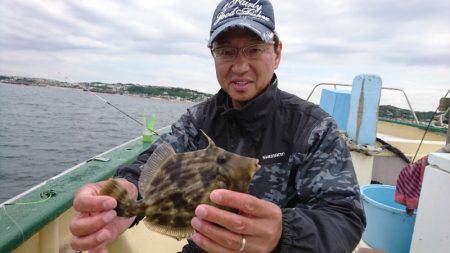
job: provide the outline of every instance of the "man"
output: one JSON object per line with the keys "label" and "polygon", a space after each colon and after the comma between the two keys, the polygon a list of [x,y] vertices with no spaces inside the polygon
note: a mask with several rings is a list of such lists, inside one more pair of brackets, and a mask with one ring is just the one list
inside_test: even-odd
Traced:
{"label": "man", "polygon": [[[191,223],[196,232],[183,252],[232,252],[351,252],[359,241],[365,225],[365,219],[360,200],[359,190],[349,152],[344,141],[340,139],[335,123],[332,118],[315,105],[302,100],[277,88],[278,81],[274,72],[280,62],[282,46],[275,32],[274,16],[272,6],[268,0],[227,0],[219,3],[213,17],[208,45],[214,58],[217,78],[222,89],[210,99],[191,108],[173,125],[171,133],[164,135],[132,165],[119,168],[116,175],[133,196],[137,197],[137,182],[141,168],[160,141],[169,142],[177,152],[186,152],[203,148],[207,145],[198,130],[203,129],[218,146],[230,151],[259,159],[261,168],[254,176],[249,188],[249,194],[238,193],[222,189],[213,191],[210,197],[217,204],[238,209],[240,213],[233,213],[207,205],[199,205],[195,211],[196,216]],[[71,222],[71,230],[75,237],[71,244],[74,249],[94,249],[103,253],[105,244],[109,243],[130,226],[136,224],[141,218],[118,218],[112,209],[116,206],[115,200],[105,196],[97,196],[102,183],[82,187],[74,198],[74,207],[80,214]]]}

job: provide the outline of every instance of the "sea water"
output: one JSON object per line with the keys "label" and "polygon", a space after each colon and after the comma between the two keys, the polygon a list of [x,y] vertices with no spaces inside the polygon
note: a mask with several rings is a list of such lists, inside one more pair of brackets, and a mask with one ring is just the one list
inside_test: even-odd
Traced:
{"label": "sea water", "polygon": [[[4,84],[0,84],[0,203],[61,172],[96,155],[136,137],[142,135],[142,127],[113,108],[97,98],[91,93],[75,89]],[[155,114],[156,118],[155,129],[169,125],[180,117],[194,103],[171,101],[131,96],[98,93],[111,103],[132,116],[142,122],[145,114]]]}

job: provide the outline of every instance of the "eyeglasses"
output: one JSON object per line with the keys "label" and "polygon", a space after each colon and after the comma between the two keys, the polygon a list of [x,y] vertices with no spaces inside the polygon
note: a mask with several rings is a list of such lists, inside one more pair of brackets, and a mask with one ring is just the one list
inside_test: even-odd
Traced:
{"label": "eyeglasses", "polygon": [[268,43],[261,43],[248,45],[244,47],[240,48],[223,46],[224,47],[219,47],[211,49],[212,54],[214,58],[218,61],[223,62],[229,62],[235,60],[239,53],[240,51],[246,58],[251,59],[258,59],[268,47],[274,44],[274,42]]}

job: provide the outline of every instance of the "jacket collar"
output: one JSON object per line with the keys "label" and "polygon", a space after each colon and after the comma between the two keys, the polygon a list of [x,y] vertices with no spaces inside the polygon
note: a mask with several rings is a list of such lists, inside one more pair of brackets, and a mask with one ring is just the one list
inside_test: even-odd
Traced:
{"label": "jacket collar", "polygon": [[220,114],[223,116],[227,115],[231,115],[237,119],[247,121],[251,121],[259,119],[264,116],[268,114],[274,104],[277,93],[277,87],[278,81],[275,73],[270,83],[266,90],[262,93],[250,101],[241,109],[236,109],[232,108],[231,98],[229,96],[223,89],[220,90],[217,99],[217,104],[225,110]]}
{"label": "jacket collar", "polygon": [[226,117],[227,119],[235,122],[243,130],[253,138],[259,138],[262,127],[267,124],[267,120],[277,103],[278,91],[277,84],[278,86],[278,81],[276,75],[274,74],[269,85],[265,91],[250,101],[241,109],[233,109],[231,103],[231,99],[226,92],[221,89],[218,94],[216,102],[222,117]]}

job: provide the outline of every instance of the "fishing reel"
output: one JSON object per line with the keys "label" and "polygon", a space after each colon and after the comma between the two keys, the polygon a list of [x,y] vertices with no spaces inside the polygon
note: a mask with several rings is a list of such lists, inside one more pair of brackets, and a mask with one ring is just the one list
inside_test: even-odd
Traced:
{"label": "fishing reel", "polygon": [[56,196],[56,192],[52,189],[51,189],[40,193],[40,198],[43,199],[48,199],[52,197]]}

